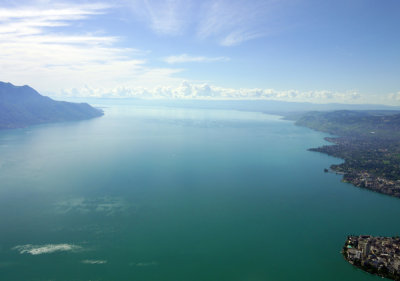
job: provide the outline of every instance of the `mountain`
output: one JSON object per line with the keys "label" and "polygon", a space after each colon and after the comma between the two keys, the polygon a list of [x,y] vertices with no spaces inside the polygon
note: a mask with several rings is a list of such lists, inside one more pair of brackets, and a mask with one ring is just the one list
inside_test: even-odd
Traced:
{"label": "mountain", "polygon": [[31,87],[27,86],[14,86],[13,84],[9,83],[0,82],[0,129],[6,129],[26,127],[26,126],[45,123],[72,121],[82,120],[102,116],[103,112],[100,110],[92,107],[86,103],[73,103],[61,101],[56,101],[41,95]]}
{"label": "mountain", "polygon": [[[400,106],[391,106],[375,104],[341,104],[337,103],[321,104],[302,102],[292,102],[272,100],[202,100],[176,99],[152,100],[130,99],[105,99],[117,103],[121,103],[126,104],[130,102],[136,105],[152,105],[155,103],[162,106],[184,108],[217,109],[235,110],[244,111],[261,112],[286,116],[290,115],[290,118],[294,113],[301,115],[307,112],[312,111],[356,110],[400,110]],[[97,102],[100,99],[93,99]]]}

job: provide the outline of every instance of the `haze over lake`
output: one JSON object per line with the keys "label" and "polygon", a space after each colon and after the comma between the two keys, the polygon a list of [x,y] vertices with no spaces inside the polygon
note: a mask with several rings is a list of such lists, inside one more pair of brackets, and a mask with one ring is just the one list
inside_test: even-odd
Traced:
{"label": "haze over lake", "polygon": [[400,232],[397,215],[400,211],[398,199],[359,189],[351,185],[340,182],[341,176],[323,172],[324,168],[342,160],[306,150],[324,144],[324,134],[297,126],[276,116],[252,112],[161,107],[156,104],[144,106],[114,104],[103,101],[105,116],[87,121],[45,125],[0,132],[0,280],[166,280],[170,281],[237,280],[345,280],[358,281],[382,279],[354,268],[343,259],[340,252],[344,240],[348,234],[395,235]]}

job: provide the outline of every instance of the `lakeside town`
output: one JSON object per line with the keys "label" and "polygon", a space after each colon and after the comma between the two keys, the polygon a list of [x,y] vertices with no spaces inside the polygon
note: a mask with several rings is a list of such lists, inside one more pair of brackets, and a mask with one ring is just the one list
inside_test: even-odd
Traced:
{"label": "lakeside town", "polygon": [[400,280],[400,237],[375,237],[367,235],[362,235],[358,236],[348,236],[342,251],[342,253],[346,260],[352,264],[370,273],[395,280]]}
{"label": "lakeside town", "polygon": [[[366,142],[362,143],[357,139],[351,139],[347,137],[341,137],[337,138],[325,138],[325,140],[334,143],[334,145],[328,145],[317,148],[312,148],[308,150],[312,151],[321,152],[333,156],[345,159],[345,162],[337,165],[331,165],[330,169],[335,173],[343,175],[343,182],[351,183],[355,186],[394,197],[400,198],[400,183],[397,159],[399,154],[396,148],[391,149],[391,146],[382,142],[380,146],[387,145],[388,148],[379,148],[377,144],[368,146]],[[330,170],[324,169],[326,172]]]}
{"label": "lakeside town", "polygon": [[[343,163],[331,165],[330,170],[339,174],[343,175],[343,182],[348,182],[355,186],[394,197],[400,198],[400,112],[364,111],[336,111],[334,112],[309,112],[298,119],[295,124],[335,135],[324,139],[332,144],[308,150],[324,153],[338,158],[345,159]],[[348,236],[342,250],[343,257],[353,265],[369,273],[395,280],[400,280],[400,237],[375,237],[368,235]],[[325,167],[324,172],[330,172]]]}
{"label": "lakeside town", "polygon": [[380,177],[375,176],[365,171],[357,173],[350,173],[344,174],[343,181],[348,182],[358,187],[365,188],[375,192],[377,192],[391,196],[395,197],[400,198],[400,181],[398,180],[396,181],[390,180]]}
{"label": "lakeside town", "polygon": [[297,120],[296,124],[320,131],[329,133],[336,136],[324,138],[333,144],[320,147],[308,150],[324,153],[344,160],[343,164],[331,165],[330,169],[335,172],[343,175],[343,181],[351,183],[358,187],[364,188],[387,195],[400,198],[400,114],[397,112],[371,111],[337,111],[333,112],[310,112],[304,115]]}

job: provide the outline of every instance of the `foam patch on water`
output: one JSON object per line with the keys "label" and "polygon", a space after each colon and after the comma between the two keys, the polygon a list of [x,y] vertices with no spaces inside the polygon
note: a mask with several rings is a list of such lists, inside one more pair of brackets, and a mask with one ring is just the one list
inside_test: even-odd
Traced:
{"label": "foam patch on water", "polygon": [[144,267],[153,266],[157,266],[158,264],[158,262],[153,261],[151,262],[146,262],[132,263],[128,264],[131,266]]}
{"label": "foam patch on water", "polygon": [[82,263],[87,264],[106,264],[107,262],[107,260],[82,260]]}
{"label": "foam patch on water", "polygon": [[127,207],[126,201],[124,199],[117,197],[107,197],[89,198],[85,198],[82,197],[70,199],[56,203],[56,208],[57,212],[65,214],[71,212],[78,212],[83,213],[98,212],[103,213],[107,215],[112,215],[124,211]]}
{"label": "foam patch on water", "polygon": [[37,245],[27,244],[25,245],[19,245],[13,248],[13,250],[17,250],[21,254],[29,254],[34,255],[49,254],[57,252],[74,252],[79,250],[83,247],[77,245],[69,244],[55,244]]}

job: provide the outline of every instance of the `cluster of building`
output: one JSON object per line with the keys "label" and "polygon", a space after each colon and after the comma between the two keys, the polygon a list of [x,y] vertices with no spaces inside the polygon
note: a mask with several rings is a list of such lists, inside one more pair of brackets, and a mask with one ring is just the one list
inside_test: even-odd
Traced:
{"label": "cluster of building", "polygon": [[345,174],[344,177],[344,181],[349,182],[356,186],[372,190],[381,193],[400,198],[400,181],[389,180],[381,177],[377,177],[372,175],[367,172],[363,171],[364,172]]}
{"label": "cluster of building", "polygon": [[352,264],[370,273],[395,280],[400,280],[400,237],[375,237],[367,235],[362,235],[360,236],[348,236],[342,252],[346,260]]}

